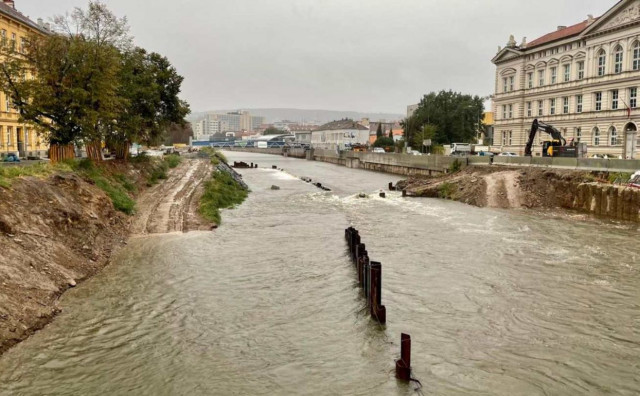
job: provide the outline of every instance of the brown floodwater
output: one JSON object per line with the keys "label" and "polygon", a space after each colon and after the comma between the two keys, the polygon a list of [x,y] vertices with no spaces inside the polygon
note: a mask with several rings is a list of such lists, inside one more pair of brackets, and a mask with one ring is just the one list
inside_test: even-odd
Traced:
{"label": "brown floodwater", "polygon": [[[240,208],[223,212],[223,224],[217,231],[167,234],[133,239],[103,272],[62,297],[63,313],[48,327],[0,358],[0,395],[102,395],[106,394],[187,395],[407,395],[419,393],[435,395],[554,395],[609,394],[634,395],[640,394],[640,252],[637,226],[596,220],[576,214],[478,208],[435,199],[404,199],[392,192],[383,200],[376,193],[398,177],[315,162],[249,153],[227,153],[230,160],[257,162],[263,169],[241,171],[253,192]],[[388,311],[386,328],[369,319],[344,240],[344,229],[351,225],[359,229],[372,259],[383,262],[383,303]],[[393,373],[401,331],[413,336],[413,374],[423,385],[397,383]],[[297,179],[301,176],[310,177],[333,189],[327,193]],[[359,192],[370,194],[369,199],[356,198]],[[276,164],[287,172],[270,170]]]}

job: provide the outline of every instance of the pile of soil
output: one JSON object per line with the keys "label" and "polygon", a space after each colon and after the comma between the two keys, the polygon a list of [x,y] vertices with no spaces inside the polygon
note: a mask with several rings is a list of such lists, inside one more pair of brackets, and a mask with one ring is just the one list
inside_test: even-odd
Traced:
{"label": "pile of soil", "polygon": [[594,176],[587,172],[556,169],[547,169],[527,167],[519,168],[489,167],[469,167],[460,172],[431,178],[417,178],[405,180],[399,184],[399,188],[406,189],[409,196],[434,197],[450,199],[481,207],[514,208],[526,207],[531,208],[573,208],[578,191],[578,187],[584,183],[594,182]]}

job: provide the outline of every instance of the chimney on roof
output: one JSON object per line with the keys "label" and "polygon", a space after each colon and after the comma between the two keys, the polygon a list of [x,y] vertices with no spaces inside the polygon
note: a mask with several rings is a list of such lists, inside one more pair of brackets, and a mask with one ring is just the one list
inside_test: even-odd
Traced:
{"label": "chimney on roof", "polygon": [[588,14],[587,19],[587,25],[588,25],[592,24],[595,20],[592,14]]}
{"label": "chimney on roof", "polygon": [[44,28],[44,22],[42,18],[38,18],[37,21],[38,26],[42,28]]}
{"label": "chimney on roof", "polygon": [[3,0],[4,3],[11,7],[15,9],[15,4],[14,0]]}
{"label": "chimney on roof", "polygon": [[557,31],[559,31],[563,30],[567,28],[567,26],[563,26],[561,25],[557,27]]}

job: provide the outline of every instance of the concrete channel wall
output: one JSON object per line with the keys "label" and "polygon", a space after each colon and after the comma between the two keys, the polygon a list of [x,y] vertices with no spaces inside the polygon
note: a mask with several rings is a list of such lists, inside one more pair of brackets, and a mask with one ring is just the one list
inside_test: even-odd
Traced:
{"label": "concrete channel wall", "polygon": [[640,222],[640,190],[621,186],[602,185],[595,183],[579,184],[577,193],[574,198],[572,209],[600,216],[626,221]]}
{"label": "concrete channel wall", "polygon": [[498,156],[493,158],[482,156],[463,157],[459,158],[444,156],[417,156],[405,154],[389,153],[380,154],[365,152],[356,152],[348,151],[339,153],[332,150],[306,150],[302,148],[271,148],[267,149],[253,148],[233,148],[228,150],[289,156],[290,157],[311,159],[354,168],[358,168],[408,176],[417,175],[423,175],[427,176],[447,173],[453,162],[457,160],[461,162],[461,167],[489,165],[510,166],[529,166],[576,170],[610,172],[619,172],[632,173],[640,169],[640,160],[602,159],[571,158],[529,157],[516,157]]}

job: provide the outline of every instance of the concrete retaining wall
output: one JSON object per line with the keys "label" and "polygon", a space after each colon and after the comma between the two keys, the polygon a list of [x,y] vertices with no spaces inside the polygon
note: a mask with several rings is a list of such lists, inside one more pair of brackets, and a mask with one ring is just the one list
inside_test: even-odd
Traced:
{"label": "concrete retaining wall", "polygon": [[573,205],[573,209],[588,213],[620,220],[627,221],[640,222],[640,190],[618,186],[602,185],[594,183],[589,183],[578,186],[578,192],[575,197]]}
{"label": "concrete retaining wall", "polygon": [[[403,175],[432,175],[446,173],[454,161],[460,161],[462,168],[471,165],[487,165],[491,164],[505,166],[529,166],[590,171],[615,172],[625,172],[630,173],[640,170],[640,160],[568,158],[534,157],[518,157],[498,156],[494,157],[492,162],[491,157],[477,156],[462,158],[435,155],[431,156],[419,156],[390,153],[380,154],[365,152],[337,152],[333,150],[324,150],[314,149],[310,152],[314,160],[326,162],[352,167]],[[232,151],[243,151],[267,154],[283,155],[283,149],[279,148],[264,149],[252,148],[233,148]],[[305,158],[310,154],[303,149],[288,149],[287,155],[296,158]]]}

